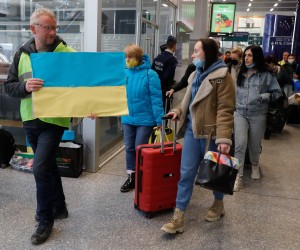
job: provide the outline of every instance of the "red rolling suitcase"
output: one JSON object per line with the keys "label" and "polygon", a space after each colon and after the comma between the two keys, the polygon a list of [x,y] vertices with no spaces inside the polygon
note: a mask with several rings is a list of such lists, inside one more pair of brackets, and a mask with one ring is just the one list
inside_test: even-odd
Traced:
{"label": "red rolling suitcase", "polygon": [[[180,178],[180,169],[182,146],[176,143],[176,137],[175,135],[173,142],[164,143],[164,140],[160,143],[139,145],[137,148],[136,157],[135,199],[134,200],[135,208],[143,212],[147,218],[152,218],[153,213],[164,210],[173,209],[175,206],[177,191],[177,185]],[[169,118],[165,116],[163,119],[163,124],[162,131],[165,131],[165,120]],[[176,122],[175,124],[175,133],[176,131]],[[161,138],[164,138],[163,134]]]}

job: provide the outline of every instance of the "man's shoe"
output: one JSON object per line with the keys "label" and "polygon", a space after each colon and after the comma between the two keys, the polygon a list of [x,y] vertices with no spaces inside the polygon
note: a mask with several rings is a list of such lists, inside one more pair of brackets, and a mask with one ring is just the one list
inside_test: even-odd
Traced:
{"label": "man's shoe", "polygon": [[54,209],[53,211],[53,215],[54,219],[63,219],[68,218],[68,210],[66,206],[66,205],[62,208],[64,209],[58,210]]}
{"label": "man's shoe", "polygon": [[223,200],[214,200],[214,202],[207,214],[205,218],[206,221],[213,222],[219,220],[225,213]]}
{"label": "man's shoe", "polygon": [[[63,219],[68,218],[68,210],[66,206],[66,204],[62,210],[59,210],[53,209],[53,218],[56,219]],[[35,220],[38,222],[39,221],[38,216],[39,215],[35,214]]]}
{"label": "man's shoe", "polygon": [[239,174],[236,178],[233,191],[236,192],[240,190],[242,187],[243,189],[243,183],[242,176],[239,176]]}
{"label": "man's shoe", "polygon": [[255,180],[261,179],[260,178],[260,172],[258,164],[257,166],[253,165],[252,164],[252,169],[251,178]]}
{"label": "man's shoe", "polygon": [[51,233],[53,226],[54,223],[52,222],[42,221],[38,223],[36,227],[37,227],[35,232],[34,233],[31,237],[31,243],[35,245],[41,244],[45,242],[49,237]]}
{"label": "man's shoe", "polygon": [[165,232],[170,234],[183,233],[184,229],[184,211],[181,210],[177,208],[176,207],[172,218],[169,223],[167,223],[162,226],[161,230]]}
{"label": "man's shoe", "polygon": [[120,189],[121,192],[128,192],[135,188],[135,173],[130,173],[132,174],[128,174],[128,178],[125,183],[124,183]]}

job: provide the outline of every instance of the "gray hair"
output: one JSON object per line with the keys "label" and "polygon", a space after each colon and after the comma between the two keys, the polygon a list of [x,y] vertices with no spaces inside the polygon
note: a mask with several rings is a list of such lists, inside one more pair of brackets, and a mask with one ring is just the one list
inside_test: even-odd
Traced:
{"label": "gray hair", "polygon": [[56,17],[53,11],[47,8],[39,8],[35,10],[32,14],[30,18],[30,25],[34,25],[33,24],[38,22],[38,18],[43,15],[49,16],[50,17],[54,19],[55,21],[56,19]]}

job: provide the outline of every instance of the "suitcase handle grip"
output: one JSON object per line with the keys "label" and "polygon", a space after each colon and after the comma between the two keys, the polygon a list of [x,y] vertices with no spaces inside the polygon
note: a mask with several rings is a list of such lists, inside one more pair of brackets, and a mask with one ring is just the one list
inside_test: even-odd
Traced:
{"label": "suitcase handle grip", "polygon": [[[165,132],[166,124],[166,120],[172,119],[172,116],[171,116],[166,115],[162,116],[162,121],[161,138],[161,154],[164,154],[164,142]],[[173,142],[173,152],[176,152],[176,141],[177,137],[176,139],[177,129],[177,120],[175,120],[175,128]]]}
{"label": "suitcase handle grip", "polygon": [[172,119],[172,116],[164,115],[163,117],[162,115],[162,120],[165,120]]}

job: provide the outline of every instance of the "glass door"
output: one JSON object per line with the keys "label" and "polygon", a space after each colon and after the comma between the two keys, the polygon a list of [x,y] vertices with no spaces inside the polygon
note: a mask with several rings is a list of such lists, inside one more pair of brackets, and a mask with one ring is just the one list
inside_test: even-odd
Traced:
{"label": "glass door", "polygon": [[155,24],[148,22],[143,19],[142,22],[141,39],[141,43],[140,45],[144,52],[144,53],[149,55],[151,61],[152,63],[152,61],[156,55],[155,54],[155,43],[156,35],[158,30],[158,26],[155,25]]}

